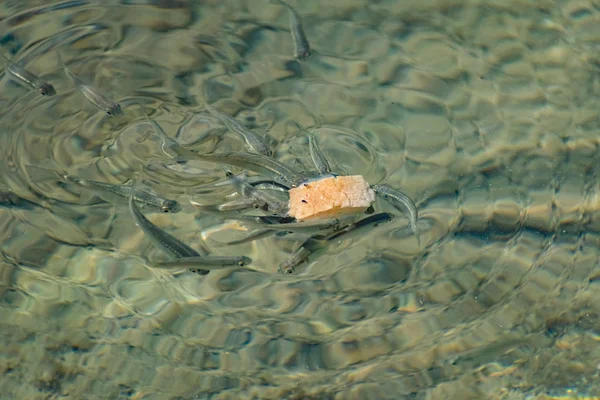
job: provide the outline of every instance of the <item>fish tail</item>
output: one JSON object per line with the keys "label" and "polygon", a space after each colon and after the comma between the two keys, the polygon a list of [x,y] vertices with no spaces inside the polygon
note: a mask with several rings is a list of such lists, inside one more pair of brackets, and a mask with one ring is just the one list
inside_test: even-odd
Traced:
{"label": "fish tail", "polygon": [[56,51],[58,62],[61,68],[65,69],[66,68],[66,64],[63,59],[61,51],[57,49]]}
{"label": "fish tail", "polygon": [[411,228],[416,239],[419,249],[421,246],[421,242],[420,238],[421,234],[420,230],[418,227],[416,219],[415,221],[411,221]]}
{"label": "fish tail", "polygon": [[152,125],[153,129],[155,132],[156,136],[157,136],[163,141],[163,145],[166,139],[164,132],[158,123],[150,118],[146,112],[144,112],[144,115],[147,122],[151,125]]}
{"label": "fish tail", "polygon": [[62,55],[61,51],[57,49],[56,52],[59,66],[62,68],[65,74],[69,79],[73,80],[73,75],[69,68],[67,66]]}
{"label": "fish tail", "polygon": [[53,170],[41,167],[30,165],[26,165],[25,168],[31,182],[36,183],[45,182],[54,180],[58,180],[60,178],[60,174]]}

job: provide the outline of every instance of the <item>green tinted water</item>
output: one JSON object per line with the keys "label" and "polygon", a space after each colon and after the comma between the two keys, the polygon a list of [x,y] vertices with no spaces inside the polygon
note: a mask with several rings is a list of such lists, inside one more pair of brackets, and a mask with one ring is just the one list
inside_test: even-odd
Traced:
{"label": "green tinted water", "polygon": [[[1,52],[53,84],[58,94],[46,98],[2,75],[0,96],[1,247],[0,272],[2,394],[6,399],[418,399],[545,398],[552,395],[600,395],[599,296],[600,188],[598,178],[598,22],[600,4],[569,1],[502,1],[344,2],[290,1],[302,19],[313,54],[302,64],[294,60],[286,8],[266,1],[171,1],[153,2],[3,2]],[[199,152],[246,151],[244,142],[203,109],[206,101],[268,139],[277,159],[298,170],[312,168],[306,135],[297,126],[311,130],[334,170],[401,189],[419,204],[420,247],[404,217],[330,245],[291,276],[277,274],[277,267],[306,237],[270,237],[234,247],[218,244],[244,237],[238,226],[222,216],[198,211],[188,201],[225,202],[231,187],[210,185],[223,180],[222,167],[208,162],[173,163],[173,154],[145,117],[148,113],[172,140]],[[126,205],[85,197],[79,188],[54,182],[30,182],[25,165],[66,170],[72,175],[114,184],[127,183],[135,173],[148,188],[185,206],[179,214],[146,214],[151,221],[195,249],[205,240],[212,254],[251,256],[253,270],[218,270],[205,276],[154,269],[151,261],[165,259],[133,222]],[[59,48],[71,70],[121,103],[125,116],[111,118],[87,102],[64,75],[55,51]],[[390,205],[378,200],[376,212],[397,212]]]}

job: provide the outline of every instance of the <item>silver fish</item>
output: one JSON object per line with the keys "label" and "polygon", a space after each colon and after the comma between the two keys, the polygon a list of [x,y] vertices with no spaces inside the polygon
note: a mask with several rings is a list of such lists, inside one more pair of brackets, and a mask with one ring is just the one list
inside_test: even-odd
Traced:
{"label": "silver fish", "polygon": [[308,258],[313,252],[303,246],[301,246],[289,257],[282,262],[278,268],[278,272],[282,273],[289,274],[293,273],[296,267],[308,259]]}
{"label": "silver fish", "polygon": [[364,218],[351,224],[347,224],[339,229],[329,233],[313,236],[313,239],[320,241],[324,241],[331,242],[335,240],[345,240],[363,235],[366,228],[375,227],[390,221],[394,218],[394,215],[384,212],[382,213],[374,214]]}
{"label": "silver fish", "polygon": [[323,175],[327,175],[331,174],[331,169],[329,163],[323,154],[318,146],[314,133],[309,133],[308,139],[309,141],[309,150],[312,161],[319,174]]}
{"label": "silver fish", "polygon": [[420,232],[417,225],[418,215],[417,207],[410,197],[404,193],[398,190],[382,184],[374,185],[371,187],[377,195],[389,201],[402,212],[407,212],[409,217],[409,222],[412,230],[417,240],[418,245],[420,246]]}
{"label": "silver fish", "polygon": [[276,223],[266,224],[259,222],[261,219],[260,217],[256,218],[248,217],[249,218],[239,217],[235,219],[239,221],[243,224],[245,223],[262,227],[244,238],[224,243],[227,245],[237,245],[252,242],[277,233],[285,235],[288,233],[307,233],[311,234],[320,231],[331,229],[335,231],[340,228],[341,224],[340,220],[318,221],[309,221],[293,223]]}
{"label": "silver fish", "polygon": [[38,91],[45,96],[52,96],[56,94],[56,92],[52,84],[44,81],[32,73],[28,71],[21,66],[11,61],[0,53],[0,57],[5,60],[6,64],[6,71],[10,73],[14,77],[23,85],[28,86]]}
{"label": "silver fish", "polygon": [[0,207],[10,208],[23,209],[31,210],[39,206],[35,203],[31,201],[21,197],[10,191],[1,190],[0,193]]}
{"label": "silver fish", "polygon": [[514,351],[520,347],[525,346],[536,348],[547,346],[551,341],[548,337],[544,337],[535,333],[534,335],[515,338],[507,338],[465,351],[456,355],[448,360],[445,364],[450,364],[454,366],[459,366],[462,370],[473,369],[485,364],[495,362],[500,358]]}
{"label": "silver fish", "polygon": [[268,207],[265,204],[265,203],[255,198],[242,198],[244,199],[233,200],[216,206],[216,208],[219,212],[223,212],[241,210],[245,210],[250,208],[259,209],[264,209]]}
{"label": "silver fish", "polygon": [[312,233],[323,230],[330,229],[337,230],[341,228],[341,223],[338,219],[326,220],[308,221],[284,223],[261,223],[259,218],[245,217],[247,218],[242,217],[237,219],[243,224],[245,223],[249,224],[256,225],[268,230],[301,233]]}
{"label": "silver fish", "polygon": [[200,267],[212,270],[222,269],[234,267],[243,267],[253,263],[251,258],[243,256],[212,256],[208,257],[204,256],[198,257],[188,257],[180,258],[170,261],[157,263],[156,265],[161,268],[186,268],[191,269]]}
{"label": "silver fish", "polygon": [[65,63],[60,52],[57,52],[59,61],[65,73],[72,82],[77,90],[89,101],[97,107],[111,116],[119,116],[123,114],[121,107],[118,103],[110,99],[93,86],[84,82],[69,69]]}
{"label": "silver fish", "polygon": [[230,171],[224,168],[226,176],[230,179],[238,192],[245,197],[255,201],[255,207],[262,208],[263,210],[278,214],[282,214],[287,213],[288,209],[287,204],[280,200],[270,195],[255,188],[255,187],[241,179],[240,177],[236,176]]}
{"label": "silver fish", "polygon": [[145,117],[152,126],[157,134],[160,138],[162,142],[162,151],[168,155],[165,149],[165,145],[177,156],[188,157],[194,157],[197,153],[193,151],[187,149],[182,146],[175,140],[169,137],[159,124],[154,120],[150,118],[146,113]]}
{"label": "silver fish", "polygon": [[265,202],[260,200],[256,198],[244,198],[242,199],[233,200],[216,206],[215,205],[216,210],[220,212],[236,211],[241,210],[245,210],[250,208],[257,209],[266,210],[268,207]]}
{"label": "silver fish", "polygon": [[284,183],[292,186],[296,186],[305,179],[303,176],[293,171],[282,163],[272,158],[257,154],[237,152],[226,152],[228,153],[206,154],[196,154],[195,158],[201,160],[225,164],[239,167],[261,173],[265,173],[273,175]]}
{"label": "silver fish", "polygon": [[295,9],[282,0],[271,0],[275,4],[279,4],[287,8],[289,12],[289,18],[290,32],[292,36],[295,50],[294,53],[294,57],[299,60],[302,61],[306,60],[311,54],[310,46],[303,29],[300,18]]}
{"label": "silver fish", "polygon": [[268,180],[260,180],[251,183],[252,186],[259,190],[268,190],[282,192],[287,192],[290,188],[277,182]]}
{"label": "silver fish", "polygon": [[249,243],[275,234],[275,231],[267,229],[260,229],[243,238],[223,243],[225,245],[237,245]]}
{"label": "silver fish", "polygon": [[378,213],[362,219],[354,223],[346,225],[341,228],[328,233],[315,235],[309,238],[303,243],[298,248],[290,257],[283,261],[278,270],[283,273],[288,274],[293,273],[296,267],[308,259],[311,254],[315,256],[324,251],[331,242],[338,240],[346,240],[360,235],[364,235],[364,229],[379,225],[383,223],[388,222],[394,218],[393,214],[385,213]]}
{"label": "silver fish", "polygon": [[[134,198],[132,189],[129,199],[129,210],[135,222],[154,245],[166,254],[172,259],[177,259],[189,257],[196,257],[207,256],[208,253],[204,250],[202,254],[184,243],[180,241],[173,236],[158,227],[148,220],[141,212],[137,206]],[[194,272],[204,275],[209,274],[208,270],[201,269]]]}
{"label": "silver fish", "polygon": [[238,215],[240,210],[245,210],[251,208],[255,208],[257,209],[263,207],[263,204],[259,203],[256,199],[245,198],[230,201],[222,204],[204,204],[193,199],[190,199],[190,204],[201,210],[209,212],[231,215],[231,216]]}
{"label": "silver fish", "polygon": [[246,142],[248,149],[260,154],[267,156],[271,156],[272,153],[265,140],[244,126],[234,118],[217,110],[207,103],[205,107],[209,112],[212,115],[217,118],[230,130],[240,135]]}
{"label": "silver fish", "polygon": [[[126,185],[112,184],[91,180],[84,179],[69,175],[65,173],[34,166],[26,165],[26,169],[32,182],[41,182],[56,179],[68,183],[75,184],[92,192],[102,198],[109,201],[114,198],[127,201],[133,190],[135,200],[146,205],[152,209],[166,213],[175,213],[181,211],[181,206],[177,201],[164,198],[144,191],[132,189],[132,185]],[[106,199],[107,195],[110,199]]]}

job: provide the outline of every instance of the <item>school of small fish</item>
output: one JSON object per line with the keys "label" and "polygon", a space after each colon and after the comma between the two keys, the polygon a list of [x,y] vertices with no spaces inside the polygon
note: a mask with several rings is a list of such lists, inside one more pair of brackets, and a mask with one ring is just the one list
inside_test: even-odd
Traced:
{"label": "school of small fish", "polygon": [[[230,131],[238,135],[245,142],[247,152],[201,153],[186,148],[167,136],[158,123],[146,115],[156,134],[175,155],[174,163],[185,163],[191,159],[200,160],[222,165],[224,174],[238,197],[223,204],[208,204],[192,199],[191,204],[200,210],[230,217],[255,230],[244,239],[228,242],[229,245],[245,243],[272,235],[302,234],[308,236],[280,266],[279,272],[292,273],[297,266],[322,253],[329,243],[361,234],[367,229],[393,219],[393,214],[385,212],[370,215],[362,219],[331,219],[323,221],[299,222],[288,216],[288,203],[286,191],[312,179],[337,175],[318,145],[318,138],[297,124],[298,128],[307,138],[310,157],[314,166],[314,172],[299,172],[272,157],[273,151],[267,138],[246,127],[233,116],[225,114],[206,102],[205,111],[220,121]],[[61,171],[29,164],[25,169],[33,183],[54,181],[80,188],[82,193],[90,193],[114,205],[126,205],[133,220],[152,244],[165,255],[168,261],[151,263],[153,267],[165,269],[186,269],[200,275],[207,275],[211,270],[227,268],[245,268],[253,262],[250,258],[242,255],[226,256],[213,256],[204,242],[199,250],[192,248],[154,224],[142,213],[142,209],[152,212],[177,213],[183,209],[179,202],[139,188],[135,176],[131,178],[131,183],[118,185],[80,178]],[[57,60],[65,76],[82,96],[100,110],[115,118],[124,118],[125,112],[119,103],[74,73],[65,62],[61,51],[56,50]],[[384,184],[372,185],[374,192],[398,210],[408,216],[410,227],[420,247],[420,234],[417,226],[418,212],[416,205],[405,193]],[[4,55],[0,55],[5,63],[5,71],[13,80],[46,96],[56,95],[55,88]],[[272,0],[273,4],[286,7],[289,14],[290,31],[294,46],[294,58],[305,63],[312,53],[299,16],[293,7],[282,0]],[[31,202],[20,198],[9,191],[0,191],[0,206],[32,207]],[[245,172],[250,171],[265,176],[262,180],[252,181]],[[255,210],[264,214],[257,216],[244,215],[244,210]],[[236,175],[225,166],[240,167],[244,172]]]}

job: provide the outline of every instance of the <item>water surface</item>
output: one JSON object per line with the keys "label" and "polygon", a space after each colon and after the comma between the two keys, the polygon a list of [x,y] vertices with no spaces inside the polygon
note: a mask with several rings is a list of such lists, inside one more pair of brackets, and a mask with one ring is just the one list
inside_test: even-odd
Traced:
{"label": "water surface", "polygon": [[[600,395],[599,304],[600,188],[598,178],[598,6],[572,1],[386,1],[290,2],[302,19],[313,54],[303,63],[294,59],[286,8],[266,1],[52,1],[4,1],[0,13],[0,52],[54,85],[58,94],[49,98],[20,85],[4,73],[0,81],[0,189],[9,199],[0,203],[0,287],[2,392],[5,399],[417,399],[546,398],[565,395]],[[220,202],[231,190],[218,186],[207,194],[200,186],[224,180],[222,168],[206,162],[172,163],[175,156],[147,122],[146,113],[161,125],[168,137],[199,152],[245,151],[244,141],[203,110],[207,101],[270,140],[277,158],[293,168],[311,169],[306,138],[298,126],[314,131],[324,154],[337,171],[401,189],[419,204],[421,247],[401,216],[358,237],[336,242],[289,277],[277,273],[278,264],[301,242],[273,237],[229,248],[209,242],[212,254],[252,256],[254,271],[221,270],[205,276],[156,270],[148,260],[165,258],[134,224],[126,206],[86,197],[75,187],[54,182],[31,182],[25,165],[64,170],[75,176],[116,184],[128,183],[135,174],[146,188],[185,204],[182,213],[147,215],[154,223],[196,249],[203,238],[233,235],[221,216],[198,212],[188,202],[199,195]],[[71,70],[121,103],[125,116],[112,118],[86,101],[65,77],[56,52],[59,48]],[[390,205],[378,200],[375,210],[396,212]]]}

